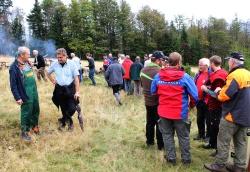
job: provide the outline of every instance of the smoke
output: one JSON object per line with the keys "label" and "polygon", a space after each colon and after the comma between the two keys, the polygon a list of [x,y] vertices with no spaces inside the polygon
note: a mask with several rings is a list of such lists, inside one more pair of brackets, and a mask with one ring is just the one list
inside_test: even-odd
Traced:
{"label": "smoke", "polygon": [[52,39],[46,40],[42,40],[31,37],[26,38],[26,43],[25,41],[21,42],[16,40],[12,38],[10,34],[6,31],[4,27],[0,25],[0,55],[12,56],[16,56],[16,53],[19,46],[27,46],[31,51],[34,50],[38,50],[39,52],[42,56],[55,57],[56,48],[55,43],[55,41],[51,40]]}
{"label": "smoke", "polygon": [[55,43],[55,41],[50,39],[48,40],[42,40],[31,37],[27,40],[27,43],[28,47],[32,50],[38,50],[39,54],[43,55],[41,56],[55,57],[56,48]]}
{"label": "smoke", "polygon": [[3,26],[0,25],[0,54],[3,55],[15,56],[16,51],[18,46],[11,38],[11,37],[6,31]]}

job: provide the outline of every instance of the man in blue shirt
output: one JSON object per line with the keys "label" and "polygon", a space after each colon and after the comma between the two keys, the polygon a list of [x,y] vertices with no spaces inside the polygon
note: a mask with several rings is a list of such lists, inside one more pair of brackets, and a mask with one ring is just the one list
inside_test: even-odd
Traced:
{"label": "man in blue shirt", "polygon": [[[79,74],[78,69],[74,62],[72,60],[68,60],[67,57],[67,53],[65,49],[63,48],[59,48],[61,49],[57,49],[56,54],[58,60],[51,65],[48,70],[48,77],[50,80],[55,86],[55,88],[53,94],[52,100],[56,106],[61,108],[62,114],[62,118],[58,118],[59,126],[59,130],[60,130],[66,126],[66,122],[68,124],[68,128],[69,130],[73,130],[73,121],[71,117],[72,117],[76,110],[76,108],[79,102],[79,80],[78,76]],[[50,74],[55,73],[55,78]]]}

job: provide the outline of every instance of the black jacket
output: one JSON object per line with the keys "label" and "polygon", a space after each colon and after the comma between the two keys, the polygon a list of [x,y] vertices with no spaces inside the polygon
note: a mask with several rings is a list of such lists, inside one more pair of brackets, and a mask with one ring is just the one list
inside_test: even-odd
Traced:
{"label": "black jacket", "polygon": [[89,64],[89,66],[88,64],[89,69],[95,69],[95,63],[93,58],[89,58],[91,59],[87,59],[87,60]]}
{"label": "black jacket", "polygon": [[45,67],[45,61],[43,57],[43,55],[42,57],[39,53],[36,59],[35,57],[35,62],[34,60],[35,65],[33,65],[37,67],[37,69],[38,69],[42,67]]}

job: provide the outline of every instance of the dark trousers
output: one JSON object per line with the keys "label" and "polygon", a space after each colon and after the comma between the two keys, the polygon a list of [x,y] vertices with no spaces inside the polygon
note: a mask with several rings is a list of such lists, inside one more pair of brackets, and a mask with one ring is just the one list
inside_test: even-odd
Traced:
{"label": "dark trousers", "polygon": [[59,119],[59,120],[64,127],[68,121],[69,124],[73,124],[73,121],[71,117],[72,117],[76,110],[76,107],[79,102],[79,101],[74,99],[75,90],[75,86],[73,81],[70,85],[66,86],[61,86],[57,84],[55,86],[52,99],[53,103],[59,108],[60,107],[62,114],[62,118]]}
{"label": "dark trousers", "polygon": [[146,104],[146,119],[147,117],[146,126],[146,139],[147,139],[146,143],[150,145],[154,144],[155,128],[156,126],[156,134],[157,144],[159,148],[165,147],[164,146],[162,135],[159,129],[158,123],[159,117],[157,111],[157,105],[155,106],[147,106]]}
{"label": "dark trousers", "polygon": [[210,122],[210,136],[209,143],[212,147],[217,148],[217,136],[219,131],[219,127],[221,116],[222,110],[220,107],[219,109],[213,110],[209,110]]}
{"label": "dark trousers", "polygon": [[89,69],[89,77],[91,80],[93,85],[96,85],[96,82],[94,77],[95,73],[95,69]]}
{"label": "dark trousers", "polygon": [[68,98],[63,100],[62,100],[60,104],[60,107],[62,112],[62,116],[61,121],[63,125],[66,125],[66,123],[73,124],[72,116],[73,116],[76,110],[76,100],[75,102],[74,98]]}
{"label": "dark trousers", "polygon": [[[197,107],[197,122],[198,130],[198,134],[200,138],[210,137],[210,122],[209,113],[207,105],[203,101],[199,101],[196,107]],[[207,127],[207,128],[205,127],[206,125]],[[206,133],[205,131],[206,128]]]}

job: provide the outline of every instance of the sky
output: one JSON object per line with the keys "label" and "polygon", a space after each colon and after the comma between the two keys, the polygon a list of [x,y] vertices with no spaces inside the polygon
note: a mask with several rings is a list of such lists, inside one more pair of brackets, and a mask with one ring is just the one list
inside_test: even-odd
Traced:
{"label": "sky", "polygon": [[[132,10],[132,12],[137,13],[142,7],[147,5],[154,9],[155,9],[164,14],[167,20],[173,20],[175,16],[180,15],[184,15],[188,19],[194,18],[195,19],[208,19],[209,15],[218,18],[223,18],[230,22],[235,18],[236,14],[240,20],[246,21],[250,19],[250,11],[249,13],[250,1],[248,0],[236,0],[238,1],[232,0],[126,0],[129,4]],[[27,15],[33,6],[35,0],[13,0],[14,7],[18,7],[23,9]],[[69,4],[71,0],[62,0],[65,4]],[[117,0],[118,3],[121,0]],[[40,2],[43,0],[39,0]]]}

